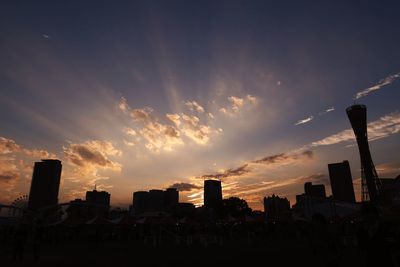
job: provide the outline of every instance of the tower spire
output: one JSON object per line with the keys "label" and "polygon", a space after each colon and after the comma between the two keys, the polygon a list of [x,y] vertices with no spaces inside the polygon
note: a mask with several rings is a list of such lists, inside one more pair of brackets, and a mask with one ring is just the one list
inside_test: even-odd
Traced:
{"label": "tower spire", "polygon": [[361,161],[362,195],[362,201],[368,201],[368,197],[371,202],[377,202],[381,185],[380,180],[377,174],[371,155],[368,142],[367,127],[367,117],[366,113],[367,109],[365,105],[356,104],[347,108],[346,111],[355,135],[357,142]]}

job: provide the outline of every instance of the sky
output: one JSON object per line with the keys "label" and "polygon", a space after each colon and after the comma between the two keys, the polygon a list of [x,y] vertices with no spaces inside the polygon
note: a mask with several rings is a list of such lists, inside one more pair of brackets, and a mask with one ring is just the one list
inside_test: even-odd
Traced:
{"label": "sky", "polygon": [[84,197],[85,191],[94,189],[110,191],[112,206],[128,206],[132,201],[132,192],[173,186],[180,190],[180,201],[202,205],[204,179],[214,178],[222,181],[224,197],[236,196],[245,199],[253,209],[262,209],[262,197],[274,194],[288,198],[294,204],[296,195],[304,192],[304,182],[324,183],[330,195],[327,164],[349,160],[357,199],[360,199],[360,161],[355,139],[345,112],[345,108],[355,103],[367,105],[370,146],[373,159],[380,177],[395,177],[400,174],[400,33],[399,1],[89,1],[1,1],[0,10],[0,203],[9,203],[18,197],[29,193],[33,163],[44,158],[58,158],[63,164],[59,201],[64,202]]}

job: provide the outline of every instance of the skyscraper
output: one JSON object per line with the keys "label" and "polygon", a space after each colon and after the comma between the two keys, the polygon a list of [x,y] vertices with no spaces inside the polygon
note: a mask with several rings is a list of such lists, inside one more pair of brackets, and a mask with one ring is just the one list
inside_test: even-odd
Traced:
{"label": "skyscraper", "polygon": [[164,192],[164,202],[165,210],[167,211],[171,211],[176,208],[179,202],[179,192],[174,188],[169,188],[165,191]]}
{"label": "skyscraper", "polygon": [[45,159],[40,162],[35,162],[31,184],[28,206],[30,209],[35,210],[42,208],[54,206],[58,204],[58,197],[60,181],[62,165],[60,160]]}
{"label": "skyscraper", "polygon": [[336,200],[347,202],[355,202],[355,197],[352,179],[349,162],[347,160],[339,163],[334,163],[328,164],[329,175],[333,198]]}
{"label": "skyscraper", "polygon": [[380,183],[378,176],[373,163],[370,151],[368,142],[367,129],[367,119],[366,110],[367,110],[365,105],[354,105],[347,108],[346,111],[355,135],[357,142],[359,150],[361,162],[362,192],[362,201],[367,201],[368,199],[372,202],[376,202],[378,198]]}
{"label": "skyscraper", "polygon": [[105,216],[108,212],[110,208],[110,195],[108,192],[104,191],[98,191],[95,189],[92,191],[87,191],[86,194],[86,203],[88,204],[88,208],[89,212],[93,217],[95,215],[100,216]]}
{"label": "skyscraper", "polygon": [[319,184],[313,185],[312,182],[306,182],[304,185],[305,194],[308,196],[318,198],[326,198],[326,194],[325,187],[323,184]]}
{"label": "skyscraper", "polygon": [[217,208],[221,206],[222,204],[222,192],[221,181],[215,180],[205,180],[204,183],[204,204],[206,208]]}

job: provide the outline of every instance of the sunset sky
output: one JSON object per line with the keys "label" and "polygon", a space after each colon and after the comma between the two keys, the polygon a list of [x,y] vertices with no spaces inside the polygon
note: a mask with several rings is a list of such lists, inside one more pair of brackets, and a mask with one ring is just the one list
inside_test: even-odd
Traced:
{"label": "sunset sky", "polygon": [[275,193],[287,197],[294,204],[295,195],[303,193],[303,182],[325,183],[330,194],[327,164],[349,159],[357,198],[360,199],[360,162],[355,139],[344,109],[355,102],[367,105],[370,145],[373,159],[380,177],[394,177],[400,174],[400,3],[396,1],[244,1],[127,1],[0,1],[0,203],[9,203],[18,196],[29,193],[33,163],[43,158],[59,158],[63,165],[62,178],[59,197],[61,202],[84,197],[84,192],[95,187],[110,192],[112,205],[125,206],[131,203],[133,191],[179,187],[181,202],[202,203],[203,179],[208,178],[222,179],[224,197],[237,196],[246,199],[252,208],[262,209],[262,197]]}

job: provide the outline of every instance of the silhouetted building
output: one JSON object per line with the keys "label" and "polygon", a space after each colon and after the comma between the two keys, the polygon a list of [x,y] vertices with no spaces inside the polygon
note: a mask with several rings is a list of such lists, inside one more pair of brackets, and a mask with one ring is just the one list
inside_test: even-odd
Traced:
{"label": "silhouetted building", "polygon": [[304,185],[304,190],[306,195],[309,196],[316,198],[326,198],[326,195],[325,186],[322,184],[313,185],[312,182],[306,182]]}
{"label": "silhouetted building", "polygon": [[368,199],[372,202],[376,202],[378,201],[380,182],[372,160],[368,142],[367,129],[367,124],[366,105],[354,105],[347,108],[346,111],[355,135],[357,142],[359,150],[361,162],[362,192],[362,201],[367,201]]}
{"label": "silhouetted building", "polygon": [[285,221],[289,219],[290,217],[290,203],[287,198],[280,198],[280,197],[273,194],[273,195],[268,197],[264,197],[264,209],[266,217],[267,220],[272,221]]}
{"label": "silhouetted building", "polygon": [[206,208],[218,208],[222,206],[222,192],[221,181],[215,180],[205,180],[204,183],[204,204]]}
{"label": "silhouetted building", "polygon": [[148,211],[164,211],[164,191],[162,190],[157,189],[153,189],[149,191],[148,206]]}
{"label": "silhouetted building", "polygon": [[173,211],[177,206],[179,202],[179,193],[176,188],[168,188],[164,193],[164,206],[166,211]]}
{"label": "silhouetted building", "polygon": [[153,189],[148,192],[146,191],[138,191],[133,193],[133,200],[131,208],[131,214],[141,214],[145,212],[173,212],[176,208],[178,204],[179,200],[179,192],[174,188],[169,188],[163,192],[163,190]]}
{"label": "silhouetted building", "polygon": [[101,215],[105,215],[108,213],[110,206],[110,195],[108,192],[104,191],[99,191],[95,190],[86,192],[86,202],[90,211],[90,213],[93,213],[98,216]]}
{"label": "silhouetted building", "polygon": [[35,210],[42,208],[54,206],[58,205],[58,197],[60,181],[62,165],[60,160],[45,159],[40,162],[35,162],[31,184],[28,206],[30,209]]}
{"label": "silhouetted building", "polygon": [[355,202],[355,197],[352,178],[349,162],[347,160],[340,163],[334,163],[328,164],[328,167],[331,187],[332,189],[332,193],[334,200],[342,201],[347,202]]}
{"label": "silhouetted building", "polygon": [[147,211],[148,204],[149,192],[145,191],[138,191],[133,193],[133,198],[132,209],[133,209],[131,213],[135,214],[139,214]]}

